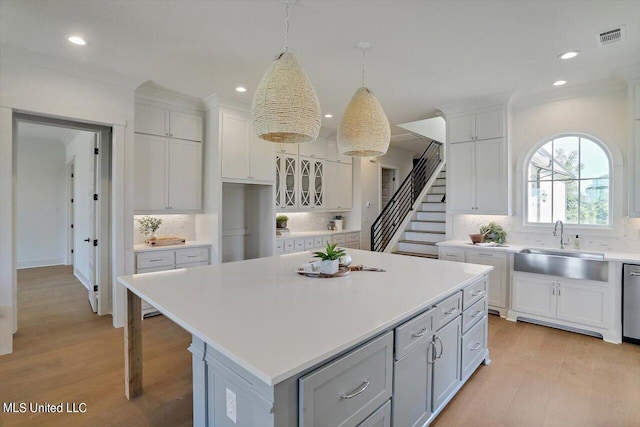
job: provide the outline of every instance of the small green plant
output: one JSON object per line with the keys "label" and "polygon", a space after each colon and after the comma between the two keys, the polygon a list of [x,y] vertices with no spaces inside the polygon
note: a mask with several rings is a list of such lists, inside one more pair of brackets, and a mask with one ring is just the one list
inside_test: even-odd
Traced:
{"label": "small green plant", "polygon": [[276,218],[276,222],[287,222],[289,218],[285,215],[278,215]]}
{"label": "small green plant", "polygon": [[159,228],[162,223],[162,219],[146,216],[136,221],[139,223],[139,231],[144,234],[147,235],[155,233]]}
{"label": "small green plant", "polygon": [[328,261],[338,260],[347,253],[342,249],[336,249],[337,244],[333,244],[327,243],[327,248],[325,252],[317,251],[313,253],[314,257],[317,257],[324,261],[330,260]]}
{"label": "small green plant", "polygon": [[505,243],[506,241],[507,232],[499,225],[491,221],[487,226],[482,226],[480,229],[480,234],[484,235],[484,240],[488,242],[495,242],[499,244]]}

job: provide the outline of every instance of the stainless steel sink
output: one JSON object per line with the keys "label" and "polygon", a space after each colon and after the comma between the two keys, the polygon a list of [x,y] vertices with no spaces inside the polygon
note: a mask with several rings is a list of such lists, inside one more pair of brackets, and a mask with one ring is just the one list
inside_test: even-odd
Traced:
{"label": "stainless steel sink", "polygon": [[577,279],[601,281],[608,282],[608,262],[604,261],[604,254],[573,252],[554,250],[530,249],[524,249],[514,255],[514,270],[524,272],[557,276]]}

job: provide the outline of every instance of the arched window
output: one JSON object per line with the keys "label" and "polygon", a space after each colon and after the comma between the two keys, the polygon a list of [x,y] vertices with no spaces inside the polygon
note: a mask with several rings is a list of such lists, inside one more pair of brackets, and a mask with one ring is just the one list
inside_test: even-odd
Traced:
{"label": "arched window", "polygon": [[567,134],[542,142],[527,161],[526,216],[528,223],[552,223],[561,219],[564,223],[594,226],[609,226],[611,221],[611,161],[609,153],[599,142],[585,135]]}

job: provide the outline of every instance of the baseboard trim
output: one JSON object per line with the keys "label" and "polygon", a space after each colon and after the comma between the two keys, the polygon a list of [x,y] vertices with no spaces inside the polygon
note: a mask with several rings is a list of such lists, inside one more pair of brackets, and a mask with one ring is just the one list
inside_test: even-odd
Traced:
{"label": "baseboard trim", "polygon": [[61,265],[66,265],[67,263],[64,257],[58,258],[45,258],[41,259],[19,260],[17,262],[17,269],[21,269],[41,267]]}
{"label": "baseboard trim", "polygon": [[76,268],[74,268],[74,275],[83,285],[88,290],[90,289],[89,280]]}

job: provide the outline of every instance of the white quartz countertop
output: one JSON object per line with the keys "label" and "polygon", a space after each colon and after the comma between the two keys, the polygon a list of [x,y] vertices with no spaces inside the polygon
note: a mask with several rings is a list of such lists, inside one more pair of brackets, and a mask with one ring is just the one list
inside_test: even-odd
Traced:
{"label": "white quartz countertop", "polygon": [[352,230],[343,230],[339,231],[331,230],[319,230],[313,231],[295,232],[291,232],[284,235],[277,235],[275,239],[283,239],[296,238],[311,237],[341,234],[360,232],[359,228]]}
{"label": "white quartz countertop", "polygon": [[212,244],[210,242],[196,241],[186,241],[184,245],[179,245],[161,246],[153,247],[142,244],[134,245],[134,253],[151,252],[155,251],[168,250],[172,250],[184,248],[201,247],[211,246]]}
{"label": "white quartz countertop", "polygon": [[295,273],[298,266],[312,259],[311,253],[307,252],[215,265],[120,277],[119,282],[150,303],[179,325],[269,385],[274,385],[340,353],[419,313],[445,297],[491,271],[492,267],[357,250],[351,249],[352,263],[386,269],[385,273],[360,271],[339,278],[321,279],[306,277]]}
{"label": "white quartz countertop", "polygon": [[576,249],[563,249],[547,247],[542,247],[519,245],[515,245],[507,244],[507,246],[484,246],[471,244],[469,241],[455,240],[450,240],[437,243],[438,246],[458,247],[482,250],[499,251],[515,253],[527,248],[534,249],[540,249],[564,251],[568,252],[593,253],[604,254],[604,260],[617,262],[640,263],[640,253],[629,253],[609,251],[586,250]]}

